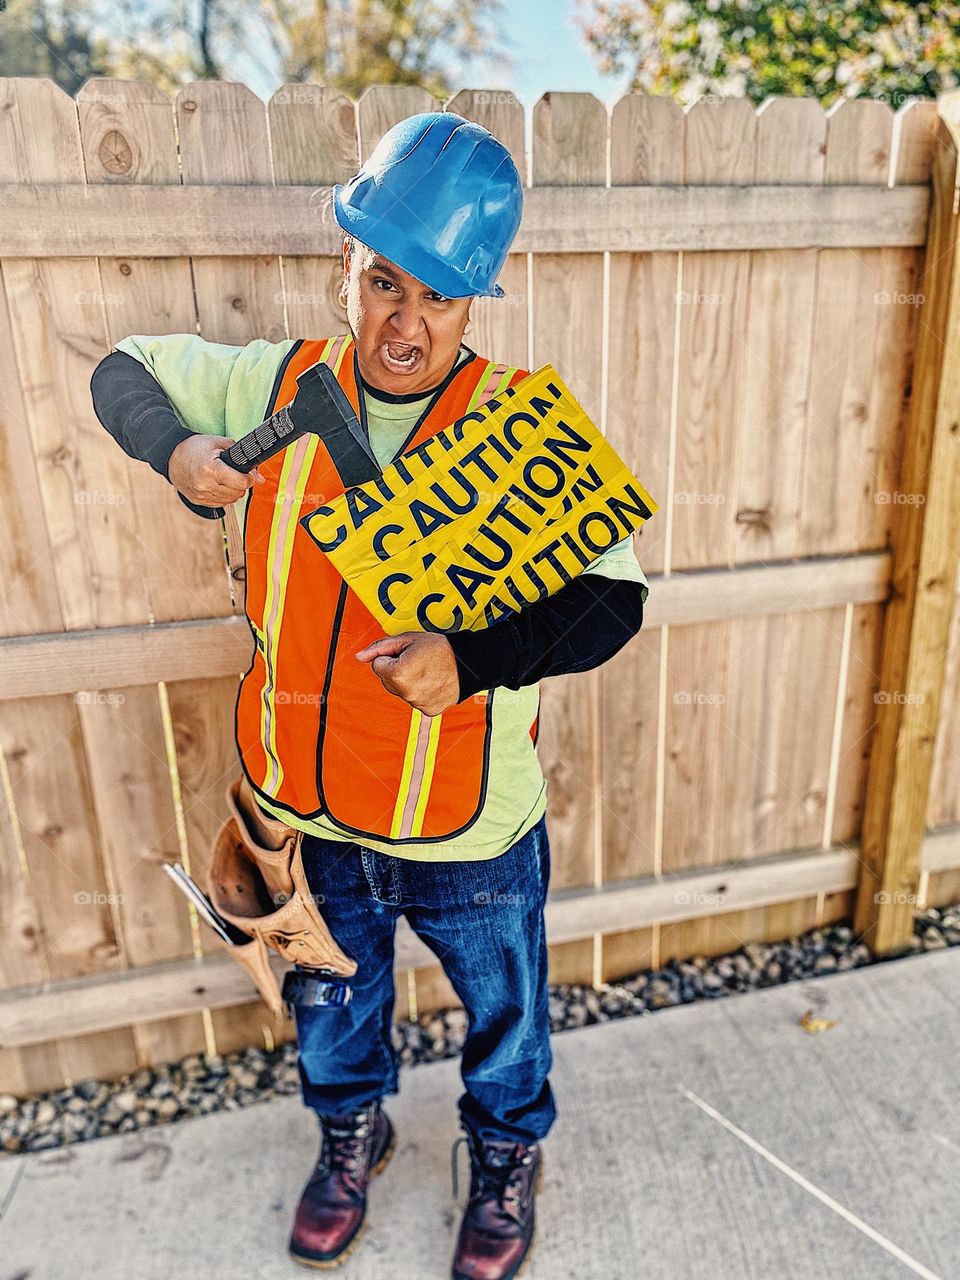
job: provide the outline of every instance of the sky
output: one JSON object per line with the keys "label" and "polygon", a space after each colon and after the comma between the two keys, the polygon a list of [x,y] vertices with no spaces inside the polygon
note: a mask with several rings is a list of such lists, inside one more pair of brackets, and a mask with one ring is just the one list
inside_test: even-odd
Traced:
{"label": "sky", "polygon": [[460,75],[465,88],[509,88],[528,109],[547,91],[569,91],[590,92],[609,106],[625,93],[629,75],[604,76],[597,71],[594,61],[571,17],[577,6],[572,0],[508,0],[509,37],[514,65],[504,74],[496,74],[489,63]]}

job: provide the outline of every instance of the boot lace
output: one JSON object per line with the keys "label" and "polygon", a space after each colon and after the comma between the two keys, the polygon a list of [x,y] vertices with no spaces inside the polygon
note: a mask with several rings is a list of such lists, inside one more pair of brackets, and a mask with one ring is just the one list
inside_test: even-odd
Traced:
{"label": "boot lace", "polygon": [[452,1151],[452,1179],[454,1200],[459,1200],[459,1179],[456,1155],[461,1145],[467,1146],[471,1161],[471,1186],[468,1205],[473,1205],[493,1196],[499,1209],[514,1219],[519,1214],[524,1170],[533,1162],[535,1147],[519,1143],[507,1152],[493,1147],[477,1148],[467,1136],[455,1139]]}
{"label": "boot lace", "polygon": [[350,1118],[323,1118],[324,1141],[321,1161],[324,1171],[343,1171],[355,1177],[360,1176],[371,1130],[370,1116],[365,1110]]}

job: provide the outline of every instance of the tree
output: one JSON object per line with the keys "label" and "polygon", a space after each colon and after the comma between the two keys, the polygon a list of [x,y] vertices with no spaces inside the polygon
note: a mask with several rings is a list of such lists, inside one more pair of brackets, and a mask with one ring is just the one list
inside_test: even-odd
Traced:
{"label": "tree", "polygon": [[502,40],[496,26],[503,0],[488,0],[481,9],[457,5],[456,0],[231,0],[175,0],[158,9],[145,8],[139,0],[119,0],[124,32],[117,57],[118,74],[151,79],[169,91],[188,80],[202,78],[232,79],[274,87],[282,83],[315,80],[357,97],[370,84],[418,84],[441,98],[450,94],[449,74],[467,60],[498,53]]}
{"label": "tree", "polygon": [[41,76],[50,78],[73,96],[89,76],[108,74],[111,63],[107,41],[92,34],[95,18],[91,4],[78,0],[70,4],[47,0],[10,0],[6,11],[0,11],[0,76]]}
{"label": "tree", "polygon": [[268,91],[284,82],[317,80],[357,97],[370,84],[420,85],[439,98],[450,96],[452,76],[465,64],[495,57],[504,64],[502,0],[487,0],[483,6],[458,5],[455,0],[168,0],[150,4],[129,0],[12,0],[6,13],[0,0],[0,75],[49,76],[73,95],[88,77],[109,75],[151,81],[169,93],[191,80],[209,78],[252,82]]}
{"label": "tree", "polygon": [[502,62],[502,0],[487,0],[482,6],[462,5],[446,0],[313,0],[267,0],[268,25],[284,81],[318,80],[357,98],[368,85],[389,83],[422,86],[441,99],[451,93],[450,72],[468,60],[500,56]]}
{"label": "tree", "polygon": [[932,97],[960,83],[960,5],[888,0],[836,0],[832,3],[787,0],[579,0],[578,23],[602,70],[619,73],[632,68],[631,91],[671,94],[686,104],[706,95],[745,96],[758,104],[769,95],[814,96],[827,105],[843,97],[879,97],[897,106],[909,96]]}

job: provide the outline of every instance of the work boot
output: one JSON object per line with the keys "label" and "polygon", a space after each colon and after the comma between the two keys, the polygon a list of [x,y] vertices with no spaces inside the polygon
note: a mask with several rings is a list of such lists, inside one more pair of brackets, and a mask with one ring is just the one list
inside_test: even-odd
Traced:
{"label": "work boot", "polygon": [[320,1156],[300,1199],[289,1244],[289,1252],[297,1261],[319,1268],[335,1267],[345,1259],[355,1246],[365,1222],[367,1185],[370,1176],[380,1172],[387,1164],[395,1145],[393,1126],[377,1100],[357,1112],[342,1116],[319,1114],[322,1136]]}
{"label": "work boot", "polygon": [[[478,1139],[467,1127],[465,1140],[470,1153],[471,1173],[470,1193],[460,1229],[451,1273],[453,1280],[514,1280],[532,1247],[535,1219],[535,1198],[542,1176],[542,1153],[538,1143],[526,1144],[511,1140],[485,1141]],[[458,1139],[454,1146],[454,1195],[457,1195],[456,1146],[465,1139]]]}

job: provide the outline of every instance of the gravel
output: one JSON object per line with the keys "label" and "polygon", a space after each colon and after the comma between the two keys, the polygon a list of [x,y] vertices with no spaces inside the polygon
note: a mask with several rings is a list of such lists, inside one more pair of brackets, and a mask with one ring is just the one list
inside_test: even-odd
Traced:
{"label": "gravel", "polygon": [[[89,1078],[67,1087],[23,1099],[0,1093],[0,1152],[14,1153],[44,1150],[111,1134],[146,1128],[213,1111],[234,1109],[300,1091],[296,1042],[285,1043],[271,1052],[255,1047],[222,1055],[194,1054],[180,1062],[143,1068],[112,1083]],[[675,961],[598,988],[580,984],[552,984],[548,1004],[553,1032],[558,1032],[620,1018],[645,1015],[667,1008],[881,963],[863,942],[855,941],[849,924],[840,923],[780,942],[747,944],[732,954]],[[402,1063],[411,1065],[460,1055],[468,1025],[463,1009],[449,1009],[395,1024],[392,1037]],[[949,907],[927,909],[916,916],[910,951],[915,954],[960,944],[960,903]]]}

